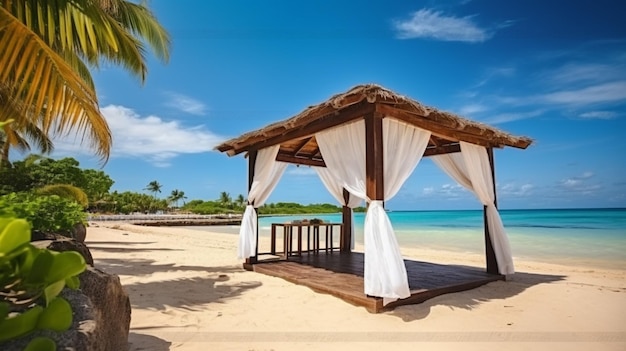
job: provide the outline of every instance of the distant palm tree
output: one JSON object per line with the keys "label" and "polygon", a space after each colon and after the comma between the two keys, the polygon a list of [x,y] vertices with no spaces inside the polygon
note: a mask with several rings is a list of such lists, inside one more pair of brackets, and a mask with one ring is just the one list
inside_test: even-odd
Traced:
{"label": "distant palm tree", "polygon": [[183,200],[183,205],[185,204],[184,199],[187,199],[184,192],[177,189],[173,189],[168,199],[169,201],[175,203],[176,207],[178,207],[178,202],[179,200]]}
{"label": "distant palm tree", "polygon": [[153,181],[151,181],[144,190],[146,190],[153,193],[153,197],[156,198],[156,194],[161,192],[162,185],[155,180]]}
{"label": "distant palm tree", "polygon": [[239,194],[236,200],[237,206],[242,207],[244,207],[246,202],[245,197],[241,194]]}
{"label": "distant palm tree", "polygon": [[232,200],[229,193],[225,192],[221,192],[219,202],[225,207],[230,207],[232,204]]}

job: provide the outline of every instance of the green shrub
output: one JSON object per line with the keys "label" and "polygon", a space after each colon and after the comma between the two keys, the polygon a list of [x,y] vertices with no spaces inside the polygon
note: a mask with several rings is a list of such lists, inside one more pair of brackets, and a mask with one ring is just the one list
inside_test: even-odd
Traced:
{"label": "green shrub", "polygon": [[26,219],[32,226],[33,230],[44,232],[49,232],[71,236],[72,228],[79,223],[85,223],[86,219],[86,214],[81,206],[75,202],[55,195],[38,196],[27,193],[12,193],[0,197],[0,215],[7,215]]}
{"label": "green shrub", "polygon": [[[0,217],[0,349],[2,349],[2,343],[19,338],[39,329],[50,330],[60,332],[68,329],[72,323],[72,310],[70,304],[58,295],[66,285],[75,290],[79,285],[78,275],[86,268],[84,258],[74,251],[58,252],[34,247],[30,242],[30,224],[23,219]],[[56,350],[56,344],[50,339],[38,336],[31,341],[25,350]]]}

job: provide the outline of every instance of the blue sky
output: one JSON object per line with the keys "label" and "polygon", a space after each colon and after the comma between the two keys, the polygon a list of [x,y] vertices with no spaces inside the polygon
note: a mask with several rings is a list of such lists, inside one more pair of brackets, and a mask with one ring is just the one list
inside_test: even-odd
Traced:
{"label": "blue sky", "polygon": [[[496,176],[499,206],[508,208],[626,207],[626,142],[624,138],[626,125],[626,2],[617,0],[421,1],[184,1],[152,0],[150,6],[172,37],[171,61],[166,65],[150,57],[148,78],[144,85],[124,71],[107,63],[94,73],[101,108],[113,131],[114,145],[110,159],[103,169],[115,180],[114,191],[141,191],[153,179],[163,184],[162,197],[177,189],[184,191],[189,199],[214,200],[224,190],[234,197],[247,191],[247,164],[244,156],[229,157],[212,149],[222,141],[295,115],[308,106],[323,101],[358,84],[375,83],[428,105],[493,125],[508,132],[533,138],[536,142],[526,150],[511,149],[495,150]],[[481,208],[475,197],[451,180],[428,159],[423,160],[395,198],[385,204],[391,209],[468,209]],[[268,202],[334,203],[311,169],[290,166]],[[86,167],[99,168],[98,160],[81,145],[58,140],[54,157],[74,156]]]}

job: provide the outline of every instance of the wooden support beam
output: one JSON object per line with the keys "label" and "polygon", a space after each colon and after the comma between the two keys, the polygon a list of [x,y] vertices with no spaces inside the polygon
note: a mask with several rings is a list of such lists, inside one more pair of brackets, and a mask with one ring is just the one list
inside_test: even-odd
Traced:
{"label": "wooden support beam", "polygon": [[371,113],[365,116],[366,167],[366,195],[372,200],[384,200],[383,155],[383,130],[382,115],[377,113]]}
{"label": "wooden support beam", "polygon": [[[484,216],[485,239],[486,261],[486,267],[487,273],[494,274],[499,274],[499,269],[493,246],[490,235],[490,230],[488,225],[487,214],[487,208],[488,207],[484,206]],[[493,150],[492,148],[487,148],[487,152],[490,165],[493,182],[494,200],[494,204],[497,209],[497,200],[495,182],[495,172]]]}
{"label": "wooden support beam", "polygon": [[[248,190],[250,190],[252,186],[254,180],[256,160],[257,158],[257,151],[252,151],[248,153]],[[258,230],[258,209],[254,208],[257,213],[257,232],[255,233],[256,237],[256,251],[254,256],[247,258],[244,264],[244,268],[248,270],[252,270],[253,269],[252,265],[258,262],[258,243],[259,239]]]}
{"label": "wooden support beam", "polygon": [[[340,244],[340,251],[345,252],[351,252],[352,235],[355,235],[352,232],[352,210],[349,206],[344,205],[342,209],[342,224],[343,222],[342,231],[342,240]],[[347,204],[349,200],[350,194],[344,187],[343,191],[343,195],[344,203]]]}
{"label": "wooden support beam", "polygon": [[395,108],[392,106],[381,104],[376,104],[376,111],[386,116],[390,116],[429,131],[438,136],[453,141],[464,141],[486,147],[501,147],[505,145],[521,148],[528,147],[527,143],[522,143],[516,144],[504,142],[498,138],[491,132],[486,135],[481,135],[459,130],[458,127],[442,120],[433,120],[429,117],[421,116],[417,114]]}
{"label": "wooden support beam", "polygon": [[449,144],[447,145],[440,146],[434,147],[428,147],[425,151],[423,155],[425,157],[438,155],[443,154],[460,152],[461,151],[460,146],[460,144]]}
{"label": "wooden support beam", "polygon": [[311,137],[304,138],[302,142],[297,146],[293,154],[293,156],[297,156],[300,151],[307,145],[307,143],[313,139],[313,136],[309,136]]}
{"label": "wooden support beam", "polygon": [[312,159],[304,157],[299,157],[286,154],[278,153],[275,161],[279,161],[299,165],[311,166],[326,167],[325,162],[322,160]]}

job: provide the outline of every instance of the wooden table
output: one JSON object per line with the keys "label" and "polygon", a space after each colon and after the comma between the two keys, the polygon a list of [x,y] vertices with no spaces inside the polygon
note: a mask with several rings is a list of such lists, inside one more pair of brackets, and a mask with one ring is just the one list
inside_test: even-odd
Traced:
{"label": "wooden table", "polygon": [[[335,247],[333,243],[333,236],[336,229],[340,235],[339,243],[342,243],[342,228],[343,224],[339,223],[318,223],[302,222],[300,223],[272,223],[271,228],[271,254],[276,255],[276,240],[277,228],[283,228],[283,258],[296,255],[301,256],[303,251],[303,242],[302,240],[304,229],[306,229],[307,242],[306,252],[310,252],[317,254],[322,250],[327,253],[336,250],[340,250],[339,246]],[[325,243],[324,247],[320,247],[320,229],[323,228]],[[297,237],[297,250],[294,251],[293,244],[294,228],[296,229]]]}

